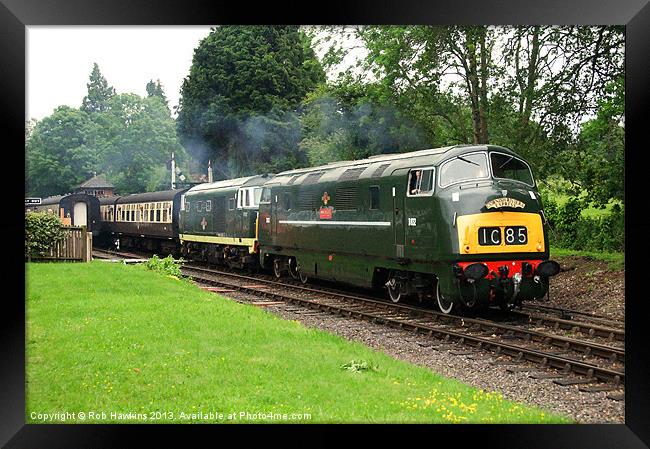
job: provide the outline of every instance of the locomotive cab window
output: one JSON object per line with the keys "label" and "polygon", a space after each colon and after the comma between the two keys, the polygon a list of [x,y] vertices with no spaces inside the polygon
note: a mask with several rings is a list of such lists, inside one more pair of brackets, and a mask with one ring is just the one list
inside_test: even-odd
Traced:
{"label": "locomotive cab window", "polygon": [[434,183],[433,183],[435,172],[433,168],[429,167],[430,168],[420,168],[412,169],[409,173],[409,178],[407,196],[431,196],[434,191]]}
{"label": "locomotive cab window", "polygon": [[485,153],[471,153],[457,156],[443,163],[439,172],[439,183],[440,187],[444,187],[461,182],[489,178],[487,162],[487,158]]}
{"label": "locomotive cab window", "polygon": [[494,178],[506,179],[519,181],[529,186],[534,186],[534,182],[530,168],[525,162],[513,156],[501,153],[492,152],[490,155],[490,161]]}
{"label": "locomotive cab window", "polygon": [[370,194],[370,210],[378,210],[379,208],[379,186],[372,186],[369,188]]}
{"label": "locomotive cab window", "polygon": [[270,203],[271,201],[271,189],[267,187],[266,187],[262,189],[261,190],[261,195],[259,201],[259,203]]}
{"label": "locomotive cab window", "polygon": [[255,207],[259,206],[259,205],[261,198],[263,188],[255,188],[253,191],[253,199],[254,205]]}

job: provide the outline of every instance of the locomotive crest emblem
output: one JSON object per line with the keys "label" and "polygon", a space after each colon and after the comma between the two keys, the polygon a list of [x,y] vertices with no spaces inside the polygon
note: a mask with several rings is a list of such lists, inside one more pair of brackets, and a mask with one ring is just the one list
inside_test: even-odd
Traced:
{"label": "locomotive crest emblem", "polygon": [[326,192],[325,191],[322,197],[322,200],[324,205],[327,205],[330,199],[330,197],[328,193]]}
{"label": "locomotive crest emblem", "polygon": [[522,202],[513,198],[496,198],[486,203],[485,206],[488,209],[497,209],[506,207],[511,208],[524,208],[525,204]]}

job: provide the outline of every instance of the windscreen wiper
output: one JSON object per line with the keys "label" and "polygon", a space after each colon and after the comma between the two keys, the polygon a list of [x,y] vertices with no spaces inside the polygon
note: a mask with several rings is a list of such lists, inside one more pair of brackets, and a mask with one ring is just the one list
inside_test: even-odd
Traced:
{"label": "windscreen wiper", "polygon": [[474,165],[479,166],[479,164],[475,162],[471,161],[460,156],[457,156],[456,158],[466,162]]}
{"label": "windscreen wiper", "polygon": [[503,164],[498,167],[500,169],[502,168],[511,161],[514,157],[515,156],[511,156],[508,160],[506,160]]}

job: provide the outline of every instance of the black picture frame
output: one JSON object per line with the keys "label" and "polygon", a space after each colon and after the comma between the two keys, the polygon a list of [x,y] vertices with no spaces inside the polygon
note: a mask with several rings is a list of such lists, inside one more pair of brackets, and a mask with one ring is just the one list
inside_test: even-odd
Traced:
{"label": "black picture frame", "polygon": [[[322,24],[519,24],[596,25],[615,24],[626,25],[626,243],[626,423],[618,425],[585,425],[407,426],[389,429],[363,426],[367,434],[421,437],[433,443],[444,441],[448,444],[470,440],[482,446],[533,448],[637,448],[648,447],[650,440],[648,412],[650,408],[648,325],[644,325],[647,275],[643,275],[649,244],[650,219],[645,211],[649,203],[646,192],[648,141],[643,132],[649,119],[650,45],[650,5],[647,0],[592,1],[480,0],[429,3],[417,0],[344,2],[340,0],[308,4],[249,3],[185,1],[73,0],[0,0],[0,121],[3,131],[5,177],[20,177],[19,168],[24,166],[25,82],[25,26],[36,25],[202,25],[229,23]],[[189,441],[193,426],[46,425],[25,423],[25,306],[18,294],[6,289],[2,300],[0,351],[2,362],[0,372],[0,443],[9,447],[112,447],[132,440],[136,433],[146,438],[168,441],[172,432]],[[5,181],[8,192],[4,201],[2,226],[6,281],[25,279],[24,267],[18,261],[24,223],[19,180]],[[222,441],[224,427],[200,426],[213,442]],[[264,432],[276,433],[277,426],[261,426]]]}

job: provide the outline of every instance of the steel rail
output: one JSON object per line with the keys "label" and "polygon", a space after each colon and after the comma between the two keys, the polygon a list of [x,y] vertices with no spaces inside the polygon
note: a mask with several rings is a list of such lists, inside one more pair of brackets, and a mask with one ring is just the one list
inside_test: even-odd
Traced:
{"label": "steel rail", "polygon": [[[417,321],[423,317],[418,314],[426,311],[408,306],[398,305],[398,309],[410,312],[417,312],[413,317],[405,318],[397,318],[393,316],[378,316],[366,310],[321,302],[314,300],[301,298],[267,290],[259,290],[259,288],[220,281],[212,278],[194,276],[194,278],[206,283],[219,285],[249,292],[257,295],[270,296],[277,299],[340,315],[352,316],[391,326],[441,338],[447,341],[451,340],[483,350],[487,350],[499,355],[503,354],[521,360],[525,360],[536,363],[543,367],[549,367],[586,376],[601,381],[619,383],[624,381],[625,376],[624,372],[611,369],[554,354],[510,344],[434,326],[429,322],[422,323]],[[216,272],[204,269],[189,268],[189,270],[202,271],[217,275],[227,276],[260,282],[260,279],[237,274]],[[383,310],[388,306],[394,306],[384,302],[363,299],[366,305],[381,305]],[[295,286],[269,281],[261,281],[267,284],[291,288]],[[471,319],[482,324],[488,324],[491,328],[495,323]],[[338,297],[348,297],[356,301],[359,299],[349,295],[337,294]],[[299,290],[312,291],[321,294],[318,290],[303,287]],[[448,315],[441,315],[448,318],[455,317]],[[468,318],[456,317],[467,321]]]}

